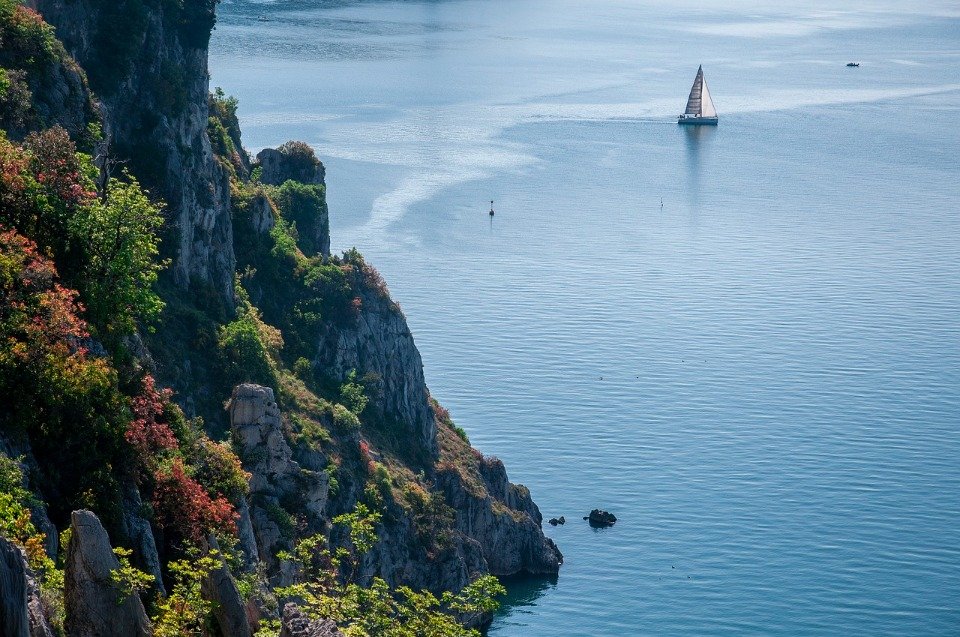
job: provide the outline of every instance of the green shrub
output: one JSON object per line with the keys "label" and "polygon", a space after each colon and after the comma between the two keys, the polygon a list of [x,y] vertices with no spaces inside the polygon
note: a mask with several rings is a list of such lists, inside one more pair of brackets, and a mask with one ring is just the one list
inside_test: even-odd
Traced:
{"label": "green shrub", "polygon": [[356,431],[360,429],[361,424],[359,418],[351,411],[344,406],[339,404],[334,404],[334,422],[336,426],[340,431],[345,432]]}
{"label": "green shrub", "polygon": [[27,120],[31,107],[32,93],[25,79],[26,75],[25,71],[0,69],[0,127],[7,130],[21,128]]}
{"label": "green shrub", "polygon": [[291,415],[290,419],[294,426],[294,433],[296,441],[304,444],[314,450],[318,450],[325,446],[329,446],[332,442],[332,438],[329,432],[318,423],[309,418],[296,415]]}
{"label": "green shrub", "polygon": [[295,526],[295,521],[293,516],[278,503],[271,501],[264,501],[261,506],[267,515],[267,517],[277,525],[282,537],[288,540],[294,538]]}
{"label": "green shrub", "polygon": [[314,381],[313,366],[309,360],[304,357],[300,357],[295,362],[293,368],[294,374],[301,380],[310,385]]}
{"label": "green shrub", "polygon": [[499,606],[495,598],[507,593],[494,576],[482,576],[457,593],[445,592],[439,598],[426,591],[417,592],[406,586],[392,590],[383,579],[376,577],[363,586],[357,582],[358,566],[377,541],[376,530],[382,515],[359,503],[353,512],[335,517],[334,524],[346,526],[349,533],[349,547],[343,547],[331,552],[323,536],[315,536],[301,540],[292,554],[283,555],[299,566],[300,580],[288,587],[277,589],[278,597],[297,599],[305,612],[311,617],[333,619],[345,633],[353,635],[421,635],[433,637],[479,637],[480,632],[465,626],[493,612]]}
{"label": "green shrub", "polygon": [[125,334],[134,331],[138,320],[150,326],[165,306],[154,288],[159,273],[166,264],[158,260],[159,250],[158,232],[163,223],[161,208],[151,202],[132,176],[124,174],[124,180],[110,179],[106,196],[78,209],[70,224],[71,230],[88,254],[82,269],[83,289],[89,315],[95,324],[104,328],[108,334]]}
{"label": "green shrub", "polygon": [[277,189],[275,199],[283,217],[298,228],[297,244],[306,256],[313,256],[321,252],[321,246],[318,240],[320,236],[329,232],[328,226],[324,223],[327,217],[327,206],[325,198],[325,186],[308,184],[288,180]]}
{"label": "green shrub", "polygon": [[348,373],[346,381],[340,386],[340,402],[359,417],[365,409],[369,400],[365,392],[365,387],[361,384],[357,382],[357,377],[356,370],[352,370]]}
{"label": "green shrub", "polygon": [[227,386],[234,386],[243,382],[252,382],[268,386],[275,386],[276,377],[267,348],[262,339],[258,324],[252,315],[248,313],[241,316],[234,321],[220,328],[218,346],[222,363],[222,371]]}
{"label": "green shrub", "polygon": [[331,462],[325,469],[328,479],[329,489],[328,493],[330,498],[335,498],[339,491],[339,481],[337,477],[338,473],[338,468],[335,463]]}

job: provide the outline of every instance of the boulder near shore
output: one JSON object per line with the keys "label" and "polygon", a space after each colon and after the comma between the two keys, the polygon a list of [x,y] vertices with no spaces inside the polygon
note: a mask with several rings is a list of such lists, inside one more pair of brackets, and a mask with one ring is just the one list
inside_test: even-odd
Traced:
{"label": "boulder near shore", "polygon": [[616,516],[606,511],[598,509],[593,509],[589,515],[584,517],[583,519],[588,521],[591,527],[600,528],[609,527],[613,525],[617,520]]}

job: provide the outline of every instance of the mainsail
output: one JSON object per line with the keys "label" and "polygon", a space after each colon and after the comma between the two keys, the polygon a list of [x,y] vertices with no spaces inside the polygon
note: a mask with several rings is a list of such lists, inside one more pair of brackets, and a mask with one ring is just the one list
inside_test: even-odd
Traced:
{"label": "mainsail", "polygon": [[690,115],[698,117],[716,117],[717,113],[715,108],[706,83],[701,66],[700,66],[689,95],[685,111],[685,115]]}

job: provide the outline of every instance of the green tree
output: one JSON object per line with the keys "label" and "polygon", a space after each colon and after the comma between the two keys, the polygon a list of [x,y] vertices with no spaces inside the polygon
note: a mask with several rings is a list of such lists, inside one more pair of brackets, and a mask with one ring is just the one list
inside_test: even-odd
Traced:
{"label": "green tree", "polygon": [[367,405],[369,399],[365,392],[365,388],[361,383],[357,382],[357,374],[355,369],[349,372],[345,381],[340,388],[340,402],[352,412],[358,416],[363,412]]}
{"label": "green tree", "polygon": [[138,320],[148,324],[157,318],[164,305],[154,288],[159,272],[167,264],[158,260],[159,248],[158,232],[163,222],[160,206],[151,202],[133,177],[126,172],[123,179],[111,179],[102,198],[79,209],[71,221],[71,228],[88,254],[83,267],[84,294],[91,322],[112,335],[134,332]]}

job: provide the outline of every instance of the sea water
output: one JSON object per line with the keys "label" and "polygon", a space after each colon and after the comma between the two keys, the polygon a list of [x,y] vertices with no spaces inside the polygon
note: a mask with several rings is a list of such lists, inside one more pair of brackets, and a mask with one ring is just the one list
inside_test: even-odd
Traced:
{"label": "sea water", "polygon": [[[423,356],[428,386],[482,451],[505,460],[511,480],[527,484],[546,518],[565,515],[567,525],[545,528],[566,556],[558,579],[515,582],[490,631],[492,635],[960,634],[960,8],[954,3],[861,2],[845,11],[826,1],[793,6],[762,0],[719,3],[549,0],[399,2],[234,0],[222,2],[211,51],[212,83],[239,97],[245,146],[253,150],[298,138],[313,144],[326,166],[334,250],[356,246],[381,270],[407,317]],[[679,128],[675,123],[700,63],[721,117],[717,128]],[[596,506],[620,518],[611,529],[593,530],[580,518]]]}

